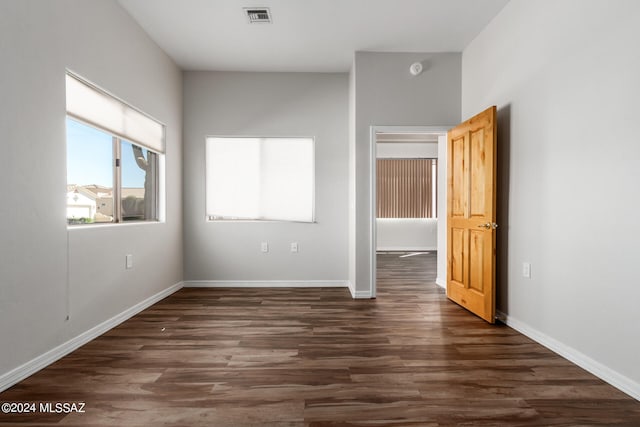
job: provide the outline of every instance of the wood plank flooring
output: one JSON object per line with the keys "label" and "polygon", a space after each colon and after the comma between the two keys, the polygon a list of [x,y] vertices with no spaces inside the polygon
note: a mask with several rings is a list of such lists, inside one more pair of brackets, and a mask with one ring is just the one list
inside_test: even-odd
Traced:
{"label": "wood plank flooring", "polygon": [[487,324],[446,299],[443,291],[434,284],[435,254],[401,258],[396,254],[378,255],[378,298],[374,300],[352,300],[347,289],[183,289],[0,395],[0,402],[85,402],[85,413],[55,414],[0,414],[1,426],[319,426],[640,426],[640,403],[506,326]]}

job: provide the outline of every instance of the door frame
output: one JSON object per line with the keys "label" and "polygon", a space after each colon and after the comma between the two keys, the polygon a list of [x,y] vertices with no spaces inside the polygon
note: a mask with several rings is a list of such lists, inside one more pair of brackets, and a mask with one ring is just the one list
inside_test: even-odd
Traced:
{"label": "door frame", "polygon": [[[376,143],[376,133],[434,133],[441,134],[446,137],[448,130],[456,125],[436,126],[395,126],[370,126],[370,158],[369,193],[370,205],[369,214],[370,268],[369,294],[371,298],[376,298],[377,291],[376,280],[376,274],[377,262],[376,258],[377,246],[377,235],[376,218],[377,220],[376,179],[377,174],[376,167],[377,150]],[[446,163],[447,148],[445,143],[443,151],[438,147],[438,160],[443,152],[445,161],[443,162],[438,161],[438,177],[442,176],[440,172],[444,172],[446,178],[447,167]],[[446,205],[446,196],[443,201],[443,195],[439,191],[437,202],[438,206]],[[437,277],[440,278],[440,273],[445,274],[446,272],[437,271]],[[440,249],[440,235],[438,238],[438,246]],[[440,215],[438,215],[438,221],[440,221]],[[446,286],[446,276],[445,278],[445,288]],[[444,235],[446,245],[446,234],[445,237]]]}

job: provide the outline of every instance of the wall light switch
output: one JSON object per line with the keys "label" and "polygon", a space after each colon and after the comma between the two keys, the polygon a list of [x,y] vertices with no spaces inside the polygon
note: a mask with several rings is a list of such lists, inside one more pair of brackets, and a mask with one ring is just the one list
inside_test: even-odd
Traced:
{"label": "wall light switch", "polygon": [[290,249],[292,253],[297,253],[299,251],[298,244],[297,242],[292,242],[290,246]]}
{"label": "wall light switch", "polygon": [[126,257],[126,269],[130,269],[133,268],[133,255],[131,254],[127,254]]}
{"label": "wall light switch", "polygon": [[522,276],[525,278],[531,278],[531,264],[527,262],[524,262],[522,265]]}
{"label": "wall light switch", "polygon": [[269,247],[268,242],[262,242],[261,245],[261,252],[265,253],[269,252]]}

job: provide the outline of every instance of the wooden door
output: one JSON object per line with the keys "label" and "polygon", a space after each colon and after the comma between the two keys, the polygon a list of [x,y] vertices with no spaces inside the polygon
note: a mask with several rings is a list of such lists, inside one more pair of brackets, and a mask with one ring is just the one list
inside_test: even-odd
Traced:
{"label": "wooden door", "polygon": [[495,314],[495,276],[496,206],[496,107],[494,106],[448,131],[448,156],[447,263],[447,294],[448,298],[489,322],[494,324]]}

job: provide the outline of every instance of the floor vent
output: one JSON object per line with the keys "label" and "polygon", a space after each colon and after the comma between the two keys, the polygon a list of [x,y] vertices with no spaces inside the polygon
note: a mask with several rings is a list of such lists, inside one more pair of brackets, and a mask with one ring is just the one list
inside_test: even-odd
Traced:
{"label": "floor vent", "polygon": [[243,8],[249,20],[249,23],[271,23],[271,17],[270,13],[269,8]]}

